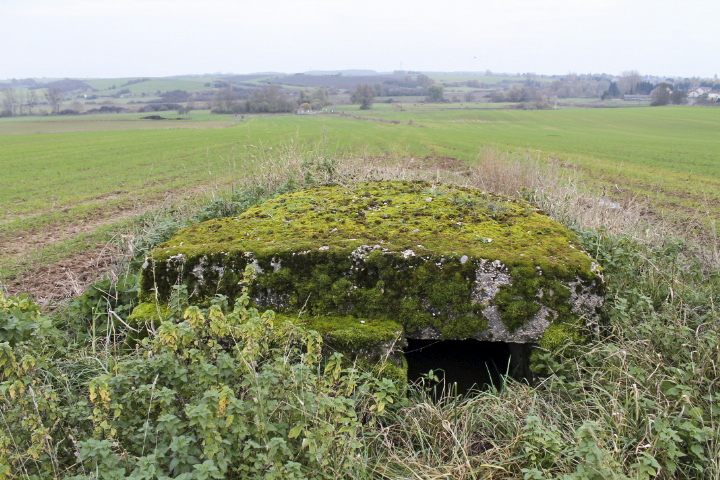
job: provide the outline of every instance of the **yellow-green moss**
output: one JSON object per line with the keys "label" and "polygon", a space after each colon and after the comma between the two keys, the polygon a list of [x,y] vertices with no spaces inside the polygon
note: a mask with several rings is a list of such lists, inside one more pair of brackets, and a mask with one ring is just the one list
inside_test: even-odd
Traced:
{"label": "yellow-green moss", "polygon": [[584,336],[580,333],[577,325],[567,324],[550,324],[544,332],[538,344],[542,348],[553,352],[558,350],[565,345],[569,343],[582,344],[585,340]]}
{"label": "yellow-green moss", "polygon": [[171,310],[165,305],[159,305],[155,303],[143,302],[136,306],[128,317],[127,319],[127,323],[132,326],[144,326],[147,324],[153,324],[158,325],[169,318],[171,315]]}
{"label": "yellow-green moss", "polygon": [[402,337],[403,329],[401,325],[391,320],[381,319],[361,319],[350,316],[313,316],[303,315],[299,317],[295,315],[276,314],[276,318],[289,320],[302,325],[309,329],[319,332],[323,337],[325,342],[332,348],[343,353],[347,353],[370,349],[385,344],[394,342]]}
{"label": "yellow-green moss", "polygon": [[212,220],[184,229],[154,253],[155,260],[162,260],[182,252],[189,257],[233,251],[251,251],[258,255],[278,254],[289,251],[316,250],[320,246],[327,246],[330,252],[343,251],[348,252],[361,245],[378,243],[392,251],[411,249],[427,254],[464,255],[486,258],[496,258],[508,263],[519,253],[525,253],[525,263],[542,262],[545,269],[555,269],[568,273],[573,270],[589,270],[589,258],[568,246],[576,241],[574,235],[524,202],[504,198],[470,189],[419,182],[374,182],[349,186],[322,186],[287,194],[252,208],[235,218]]}
{"label": "yellow-green moss", "polygon": [[289,311],[306,311],[312,316],[339,315],[397,321],[407,332],[429,326],[441,331],[444,338],[465,338],[473,332],[487,327],[479,305],[474,304],[472,297],[478,263],[481,259],[498,260],[506,266],[513,283],[502,287],[494,300],[507,327],[513,331],[531,319],[543,305],[555,310],[558,322],[573,320],[568,301],[570,293],[564,284],[579,277],[588,281],[597,275],[591,269],[591,259],[577,247],[576,235],[525,203],[470,189],[422,182],[392,182],[386,181],[344,186],[322,186],[284,195],[247,210],[240,217],[212,220],[185,229],[153,252],[141,280],[141,298],[169,298],[172,285],[186,282],[193,303],[207,302],[216,292],[233,298],[240,292],[240,274],[251,261],[263,271],[252,286],[252,296],[259,305]]}
{"label": "yellow-green moss", "polygon": [[379,378],[389,378],[403,387],[407,382],[407,362],[402,354],[402,348],[404,344],[403,329],[401,325],[391,320],[381,319],[361,319],[350,316],[325,316],[289,315],[280,313],[275,315],[278,320],[288,320],[320,333],[324,341],[327,355],[336,352],[343,353],[347,367],[355,365],[364,371],[368,371]]}
{"label": "yellow-green moss", "polygon": [[378,378],[387,378],[394,382],[401,390],[407,385],[408,379],[408,365],[407,360],[401,356],[399,364],[388,360],[382,360],[378,362],[370,362],[360,358],[356,363],[357,367],[364,371],[368,371]]}

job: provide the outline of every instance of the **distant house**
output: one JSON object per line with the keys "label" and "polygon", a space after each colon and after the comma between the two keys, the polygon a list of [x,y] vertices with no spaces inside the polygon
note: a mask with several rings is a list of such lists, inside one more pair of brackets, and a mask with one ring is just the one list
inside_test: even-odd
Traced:
{"label": "distant house", "polygon": [[712,93],[708,93],[707,96],[708,100],[719,101],[720,101],[720,92],[710,92]]}
{"label": "distant house", "polygon": [[705,94],[709,94],[710,93],[712,89],[709,87],[700,87],[694,90],[693,90],[688,93],[688,98],[697,98]]}

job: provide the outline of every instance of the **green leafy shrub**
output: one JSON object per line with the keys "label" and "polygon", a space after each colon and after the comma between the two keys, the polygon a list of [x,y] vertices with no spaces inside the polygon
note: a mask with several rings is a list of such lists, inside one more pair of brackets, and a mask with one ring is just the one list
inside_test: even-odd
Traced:
{"label": "green leafy shrub", "polygon": [[102,366],[80,379],[76,372],[83,367],[83,358],[53,362],[28,344],[0,343],[0,403],[5,421],[0,449],[1,478],[14,478],[14,474],[44,478],[76,475],[72,478],[125,478],[334,478],[364,475],[363,428],[373,425],[390,409],[400,404],[401,387],[390,381],[348,366],[339,353],[322,358],[322,335],[291,322],[276,320],[273,312],[260,313],[249,305],[248,291],[243,292],[231,310],[225,297],[216,297],[208,308],[188,307],[171,315],[176,321],[165,321],[130,353],[95,359]]}
{"label": "green leafy shrub", "polygon": [[13,346],[20,342],[27,341],[34,337],[48,334],[52,328],[52,322],[40,313],[40,307],[33,302],[28,296],[24,295],[18,297],[12,296],[6,296],[0,289],[0,343],[6,342]]}

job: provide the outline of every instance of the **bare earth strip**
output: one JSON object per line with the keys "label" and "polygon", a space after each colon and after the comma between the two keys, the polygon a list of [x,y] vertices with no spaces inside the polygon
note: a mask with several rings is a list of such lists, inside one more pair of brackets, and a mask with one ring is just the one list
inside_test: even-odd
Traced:
{"label": "bare earth strip", "polygon": [[40,265],[28,270],[18,277],[12,280],[5,286],[9,294],[16,295],[23,293],[28,293],[41,305],[48,305],[60,300],[82,293],[87,285],[98,279],[100,275],[114,266],[119,254],[118,248],[112,245],[104,245],[90,251],[74,254],[50,265]]}
{"label": "bare earth strip", "polygon": [[[48,304],[81,293],[87,285],[98,279],[101,275],[115,265],[122,252],[119,244],[106,242],[95,242],[93,248],[80,252],[71,253],[50,264],[44,263],[20,269],[20,273],[13,278],[0,283],[12,296],[28,292],[39,304]],[[218,188],[222,182],[215,181],[188,188],[178,193],[167,191],[164,195],[149,199],[144,197],[142,205],[125,208],[121,206],[88,219],[81,219],[69,223],[61,222],[24,232],[16,232],[0,237],[0,249],[4,261],[19,266],[27,263],[27,258],[33,253],[98,230],[178,202],[186,203],[193,198],[201,197]]]}

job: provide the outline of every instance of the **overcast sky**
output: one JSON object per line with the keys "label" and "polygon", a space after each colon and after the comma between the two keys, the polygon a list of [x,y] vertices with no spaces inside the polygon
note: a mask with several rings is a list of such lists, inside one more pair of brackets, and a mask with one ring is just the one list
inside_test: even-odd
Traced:
{"label": "overcast sky", "polygon": [[716,0],[592,0],[201,0],[0,0],[0,79],[35,77],[120,77],[272,71],[293,73],[311,70],[351,69],[441,71],[533,72],[538,74],[601,73],[619,74],[627,70],[637,70],[644,75],[691,76],[711,77],[720,71],[720,2]]}

